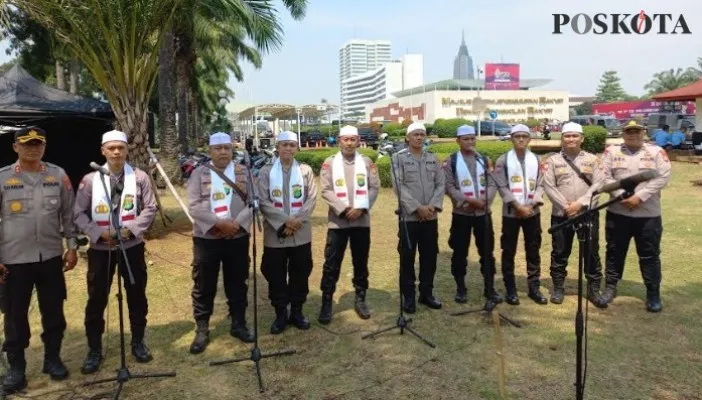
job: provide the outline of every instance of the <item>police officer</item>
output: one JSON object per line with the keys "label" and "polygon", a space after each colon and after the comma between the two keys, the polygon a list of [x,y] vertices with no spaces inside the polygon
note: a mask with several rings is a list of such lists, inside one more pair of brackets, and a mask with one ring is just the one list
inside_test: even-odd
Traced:
{"label": "police officer", "polygon": [[[641,272],[647,291],[646,307],[649,312],[660,312],[662,308],[660,297],[661,269],[660,252],[660,244],[662,232],[661,203],[661,190],[667,185],[671,170],[671,164],[664,149],[658,146],[644,141],[646,128],[633,120],[623,126],[623,144],[609,146],[603,155],[602,164],[605,184],[620,180],[642,171],[653,170],[658,171],[659,177],[637,185],[631,196],[608,207],[606,215],[606,285],[603,295],[604,302],[611,303],[616,296],[616,286],[623,274],[625,260],[631,238],[635,241]],[[610,194],[614,196],[620,195],[623,189]]]}
{"label": "police officer", "polygon": [[[295,161],[294,157],[299,149],[297,134],[288,131],[278,133],[276,146],[279,156],[272,165],[267,165],[260,169],[258,178],[260,206],[264,221],[264,247],[261,270],[269,285],[269,298],[275,310],[276,318],[271,327],[271,334],[281,334],[289,323],[304,331],[310,328],[309,320],[303,315],[303,306],[306,301],[309,290],[308,280],[313,266],[311,249],[312,233],[310,218],[316,204],[317,189],[312,169],[306,164]],[[286,310],[290,304],[290,313]]]}
{"label": "police officer", "polygon": [[[407,129],[406,137],[408,145],[407,150],[393,155],[392,160],[394,172],[392,175],[393,189],[396,193],[400,192],[401,204],[400,211],[406,222],[407,230],[400,222],[398,250],[401,259],[402,279],[401,288],[404,299],[404,310],[408,313],[416,312],[415,293],[416,277],[414,267],[416,252],[419,251],[419,302],[433,309],[440,309],[443,305],[433,294],[433,287],[438,251],[438,213],[443,210],[443,199],[445,188],[445,177],[434,154],[427,152],[423,149],[426,129],[422,123],[414,122]],[[411,247],[407,248],[407,236],[409,237]]]}
{"label": "police officer", "polygon": [[[110,173],[109,177],[102,178],[102,173],[92,172],[83,177],[76,195],[75,210],[75,224],[90,239],[91,247],[87,252],[88,260],[87,284],[89,293],[85,314],[85,327],[89,350],[81,370],[85,375],[98,371],[102,358],[102,338],[105,322],[103,317],[116,267],[119,259],[119,272],[124,279],[131,329],[131,353],[139,363],[152,361],[152,356],[144,341],[148,307],[146,295],[147,273],[143,235],[153,222],[157,209],[154,193],[148,176],[144,171],[132,167],[126,161],[128,153],[126,133],[114,130],[103,134],[101,151],[107,162],[105,167]],[[118,235],[122,238],[135,283],[130,283],[127,269],[117,244]],[[115,213],[110,217],[110,201],[114,205]],[[115,219],[120,228],[117,232],[111,223]],[[106,184],[109,195],[105,193],[101,178]]]}
{"label": "police officer", "polygon": [[[582,125],[568,121],[562,128],[562,152],[553,155],[545,160],[542,181],[544,191],[551,201],[552,207],[551,226],[559,224],[585,210],[591,205],[596,207],[599,196],[592,199],[592,193],[601,185],[603,177],[598,156],[582,150],[583,134]],[[562,304],[564,297],[564,282],[567,275],[566,267],[571,253],[575,232],[572,228],[566,228],[553,233],[552,240],[551,265],[550,269],[553,285],[551,296],[551,303]],[[590,269],[585,271],[588,283],[587,288],[587,297],[597,308],[607,308],[607,303],[601,300],[600,289],[602,277],[602,268],[599,253],[599,213],[592,218],[592,245],[589,255],[591,259],[589,263]]]}
{"label": "police officer", "polygon": [[519,305],[514,272],[515,266],[514,262],[520,227],[523,232],[526,252],[528,293],[529,297],[538,304],[547,305],[548,301],[540,292],[540,258],[541,236],[540,208],[543,204],[542,196],[543,188],[539,183],[540,166],[538,157],[527,148],[531,138],[529,128],[521,123],[511,128],[511,138],[513,149],[499,157],[496,162],[494,175],[503,204],[502,234],[501,239],[502,255],[501,259],[503,279],[506,289],[506,303],[513,305]]}
{"label": "police officer", "polygon": [[[42,161],[46,144],[46,132],[39,127],[28,127],[16,131],[13,149],[18,155],[17,162],[0,170],[0,283],[4,283],[6,294],[2,305],[5,313],[3,351],[7,353],[9,368],[3,380],[5,395],[24,389],[28,385],[25,375],[26,363],[24,349],[29,346],[30,330],[28,319],[28,310],[34,286],[36,287],[43,332],[41,336],[45,350],[42,372],[50,375],[53,380],[63,380],[70,374],[60,358],[61,345],[66,327],[63,306],[66,296],[65,272],[74,268],[77,262],[76,232],[73,221],[73,209],[74,195],[70,180],[62,168]],[[63,241],[65,237],[68,249],[64,252]]]}
{"label": "police officer", "polygon": [[476,141],[475,130],[472,126],[464,125],[457,129],[457,142],[460,147],[459,151],[450,155],[443,165],[443,171],[445,175],[445,190],[453,205],[449,244],[453,251],[451,261],[451,271],[457,286],[455,301],[459,303],[467,303],[467,292],[465,282],[467,270],[467,260],[472,231],[476,241],[484,283],[484,295],[486,299],[486,309],[490,310],[503,301],[502,297],[494,290],[495,260],[493,255],[494,245],[494,236],[490,208],[497,192],[495,183],[490,174],[492,166],[488,158],[475,150]]}
{"label": "police officer", "polygon": [[[246,167],[233,164],[232,140],[228,134],[220,132],[209,136],[209,149],[211,164],[217,171],[211,170],[208,166],[202,165],[195,170],[188,180],[187,187],[189,202],[189,212],[194,220],[193,229],[193,284],[192,297],[194,316],[197,325],[196,334],[190,348],[192,354],[202,353],[209,342],[209,320],[212,314],[220,266],[222,266],[223,282],[232,321],[230,334],[244,342],[254,342],[254,336],[246,327],[245,313],[247,305],[247,284],[249,264],[249,232],[252,220],[252,213],[246,202],[248,177]],[[219,175],[217,170],[237,185],[234,189]]]}
{"label": "police officer", "polygon": [[323,273],[321,281],[322,303],[318,319],[320,323],[327,324],[331,321],[333,295],[339,278],[340,270],[347,244],[350,241],[354,270],[353,284],[355,289],[355,311],[361,319],[370,319],[370,312],[365,301],[368,285],[368,256],[370,245],[370,211],[377,198],[380,185],[376,166],[369,158],[358,153],[359,137],[357,127],[345,126],[340,130],[339,139],[340,152],[327,158],[321,167],[320,178],[322,197],[329,207],[328,216],[328,226]]}

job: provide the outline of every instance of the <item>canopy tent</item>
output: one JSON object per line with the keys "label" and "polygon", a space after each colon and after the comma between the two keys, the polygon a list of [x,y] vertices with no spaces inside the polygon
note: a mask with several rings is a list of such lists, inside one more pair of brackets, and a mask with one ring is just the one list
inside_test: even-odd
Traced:
{"label": "canopy tent", "polygon": [[79,96],[45,85],[27,73],[19,64],[15,64],[10,70],[0,77],[0,125],[5,126],[0,132],[0,166],[8,165],[17,159],[12,147],[15,130],[22,126],[35,125],[47,131],[47,146],[44,159],[60,166],[65,169],[75,187],[83,175],[90,171],[89,161],[104,161],[100,152],[101,134],[113,128],[113,115],[110,105],[100,101]]}
{"label": "canopy tent", "polygon": [[652,98],[661,101],[696,101],[696,107],[697,111],[696,118],[696,130],[702,130],[702,79],[683,87],[654,95]]}

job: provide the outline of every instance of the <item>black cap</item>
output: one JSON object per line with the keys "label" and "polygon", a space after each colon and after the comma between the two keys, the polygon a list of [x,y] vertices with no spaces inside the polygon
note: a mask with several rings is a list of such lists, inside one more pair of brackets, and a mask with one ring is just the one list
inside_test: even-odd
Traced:
{"label": "black cap", "polygon": [[15,141],[22,144],[26,143],[33,140],[38,140],[46,144],[46,132],[42,129],[38,127],[35,126],[23,128],[15,132]]}

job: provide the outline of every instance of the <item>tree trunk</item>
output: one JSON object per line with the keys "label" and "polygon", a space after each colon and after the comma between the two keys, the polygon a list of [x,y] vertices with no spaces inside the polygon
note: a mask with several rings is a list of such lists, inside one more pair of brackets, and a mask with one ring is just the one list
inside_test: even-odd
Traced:
{"label": "tree trunk", "polygon": [[148,103],[138,104],[128,104],[132,101],[127,101],[117,104],[113,104],[112,107],[116,120],[116,129],[129,133],[128,142],[128,147],[129,151],[128,162],[144,171],[148,171],[149,157],[147,149],[148,145]]}
{"label": "tree trunk", "polygon": [[190,86],[189,61],[190,53],[187,35],[180,33],[177,37],[178,48],[176,50],[175,66],[178,95],[177,93],[178,127],[178,137],[181,147],[181,152],[186,153],[188,149],[188,137],[187,133],[188,121],[188,94]]}
{"label": "tree trunk", "polygon": [[61,90],[65,90],[66,85],[65,72],[64,67],[61,61],[60,60],[56,60],[55,65],[56,70],[56,74],[57,88]]}
{"label": "tree trunk", "polygon": [[78,77],[80,69],[80,65],[76,58],[72,58],[70,63],[69,70],[70,75],[69,76],[69,92],[72,94],[77,94],[78,86]]}
{"label": "tree trunk", "polygon": [[201,136],[198,132],[197,126],[198,104],[198,99],[197,95],[191,86],[189,98],[189,136],[193,143],[200,147],[201,143]]}
{"label": "tree trunk", "polygon": [[179,145],[176,127],[175,113],[176,109],[174,63],[175,50],[174,49],[174,38],[173,31],[169,30],[165,35],[159,51],[159,74],[158,78],[160,134],[160,155],[159,160],[169,178],[175,183],[182,183],[180,171],[178,163]]}

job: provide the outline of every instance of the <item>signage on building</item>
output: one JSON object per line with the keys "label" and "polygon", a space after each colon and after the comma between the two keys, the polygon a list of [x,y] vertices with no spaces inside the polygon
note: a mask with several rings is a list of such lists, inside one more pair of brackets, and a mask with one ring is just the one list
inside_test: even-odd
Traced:
{"label": "signage on building", "polygon": [[485,84],[484,88],[487,90],[519,90],[519,73],[520,71],[519,64],[485,64]]}
{"label": "signage on building", "polygon": [[[542,96],[541,97],[521,98],[498,98],[496,99],[480,98],[481,106],[491,106],[508,105],[512,106],[517,105],[538,105],[536,106],[544,105],[563,104],[565,100],[562,98],[549,98]],[[472,106],[474,103],[474,99],[470,98],[462,98],[456,99],[448,97],[442,97],[441,100],[442,107],[462,106],[467,105]]]}

